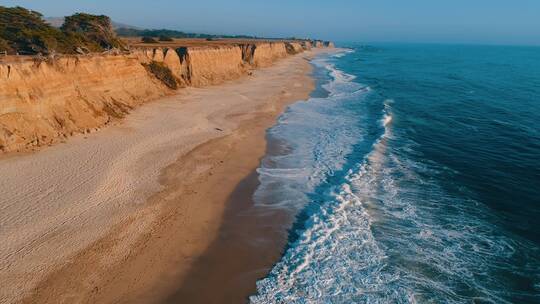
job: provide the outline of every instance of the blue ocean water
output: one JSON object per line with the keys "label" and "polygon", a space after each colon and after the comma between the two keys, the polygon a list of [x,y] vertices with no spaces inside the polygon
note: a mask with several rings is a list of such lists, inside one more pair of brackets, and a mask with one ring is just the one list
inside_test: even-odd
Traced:
{"label": "blue ocean water", "polygon": [[257,293],[249,299],[255,303],[540,303],[540,47],[381,44],[377,45],[351,44],[346,51],[317,58],[314,63],[318,86],[311,99],[291,105],[268,134],[269,140],[282,147],[266,155],[259,169],[261,183],[255,194],[255,201],[264,207],[286,209],[296,216],[285,252],[268,276],[257,283]]}

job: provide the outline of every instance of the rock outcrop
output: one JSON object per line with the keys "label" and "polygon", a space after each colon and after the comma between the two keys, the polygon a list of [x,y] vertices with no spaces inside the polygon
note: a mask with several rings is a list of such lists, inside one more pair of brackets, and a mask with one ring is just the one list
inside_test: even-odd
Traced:
{"label": "rock outcrop", "polygon": [[288,54],[292,55],[300,53],[304,51],[304,49],[300,43],[296,42],[287,42],[285,43],[286,49]]}
{"label": "rock outcrop", "polygon": [[300,42],[301,45],[304,50],[308,50],[312,49],[313,45],[311,41],[307,40],[303,40],[305,41]]}
{"label": "rock outcrop", "polygon": [[329,48],[335,48],[335,46],[333,42],[329,41],[326,41],[323,43],[324,47]]}
{"label": "rock outcrop", "polygon": [[[202,46],[171,48],[149,48],[132,50],[131,54],[69,56],[46,60],[27,57],[19,57],[0,60],[0,152],[6,152],[30,149],[36,146],[51,144],[60,141],[73,134],[90,132],[114,120],[122,117],[139,104],[174,92],[144,67],[155,61],[169,69],[179,86],[193,86],[198,87],[216,84],[240,77],[253,68],[268,66],[281,58],[315,47],[324,47],[323,42],[297,41],[275,41],[271,42],[250,42],[213,46]],[[329,42],[325,47],[334,47]]]}
{"label": "rock outcrop", "polygon": [[323,41],[317,40],[316,40],[312,42],[313,47],[320,48],[324,47],[324,45]]}
{"label": "rock outcrop", "polygon": [[166,66],[170,68],[174,75],[180,78],[182,77],[182,73],[183,67],[182,62],[178,54],[175,49],[171,48],[167,48],[162,52],[164,53],[163,62]]}
{"label": "rock outcrop", "polygon": [[152,60],[158,62],[163,62],[164,58],[164,49],[160,48],[156,48],[158,49],[154,49]]}

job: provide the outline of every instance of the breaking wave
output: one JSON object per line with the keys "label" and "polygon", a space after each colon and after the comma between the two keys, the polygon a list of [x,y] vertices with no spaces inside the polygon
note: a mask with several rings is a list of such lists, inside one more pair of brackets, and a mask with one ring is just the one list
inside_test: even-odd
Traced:
{"label": "breaking wave", "polygon": [[355,54],[348,51],[346,54],[315,60],[316,68],[327,70],[328,80],[320,86],[328,92],[328,97],[315,98],[292,105],[269,132],[269,140],[279,143],[281,149],[267,155],[258,171],[261,183],[255,195],[256,203],[271,208],[285,208],[297,217],[290,233],[289,243],[280,261],[276,263],[268,276],[257,283],[257,294],[250,297],[251,303],[469,303],[509,303],[505,283],[508,278],[521,275],[538,276],[539,260],[533,259],[518,267],[509,262],[518,255],[527,256],[526,244],[511,238],[498,230],[488,209],[472,198],[460,197],[450,193],[442,186],[438,178],[450,169],[436,163],[425,161],[415,148],[418,144],[396,127],[395,101],[379,95],[369,87],[356,82],[356,77],[336,67],[336,62]]}

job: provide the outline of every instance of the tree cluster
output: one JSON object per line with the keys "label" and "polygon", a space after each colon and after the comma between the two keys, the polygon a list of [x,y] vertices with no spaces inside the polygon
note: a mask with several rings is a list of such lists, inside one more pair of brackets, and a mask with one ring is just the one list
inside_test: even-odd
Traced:
{"label": "tree cluster", "polygon": [[112,48],[124,48],[123,42],[116,35],[112,27],[110,18],[106,16],[97,16],[88,14],[78,13],[65,18],[65,21],[61,28],[56,28],[47,23],[40,13],[20,7],[6,7],[0,6],[0,52],[6,51],[10,54],[16,53],[21,54],[40,54],[63,53],[70,54],[91,51],[101,51]]}

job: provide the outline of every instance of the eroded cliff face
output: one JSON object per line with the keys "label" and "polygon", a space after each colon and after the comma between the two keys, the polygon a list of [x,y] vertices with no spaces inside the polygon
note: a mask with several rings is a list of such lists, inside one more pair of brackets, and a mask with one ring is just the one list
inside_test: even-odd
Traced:
{"label": "eroded cliff face", "polygon": [[317,40],[313,42],[313,46],[317,48],[321,48],[325,46],[324,45],[323,41]]}
{"label": "eroded cliff face", "polygon": [[225,81],[238,78],[245,74],[247,67],[243,59],[242,47],[238,46],[221,46],[219,47],[202,47],[182,48],[177,50],[181,57],[179,57],[181,64],[180,68],[167,64],[175,74],[180,75],[187,85],[198,87],[222,83]]}
{"label": "eroded cliff face", "polygon": [[183,86],[192,86],[199,87],[223,83],[225,81],[237,78],[245,74],[251,68],[268,66],[276,61],[289,55],[297,54],[305,50],[300,42],[272,42],[268,43],[243,43],[232,45],[208,47],[184,47],[176,49],[156,49],[151,52],[140,50],[135,52],[142,62],[155,61],[162,62],[171,69],[173,73],[179,80]]}
{"label": "eroded cliff face", "polygon": [[12,151],[56,142],[76,132],[89,132],[106,124],[115,118],[121,118],[131,109],[144,101],[165,95],[168,91],[162,84],[149,75],[135,56],[96,56],[94,57],[68,57],[59,59],[52,63],[29,60],[0,65],[0,151]]}
{"label": "eroded cliff face", "polygon": [[333,42],[329,41],[326,41],[323,43],[324,47],[329,48],[335,48],[335,46]]}
{"label": "eroded cliff face", "polygon": [[[253,68],[268,66],[276,61],[289,55],[296,54],[313,47],[313,43],[309,41],[291,42],[276,42],[242,43],[228,45],[172,48],[150,48],[133,50],[130,55],[102,55],[62,57],[49,62],[26,58],[0,62],[0,152],[24,150],[38,146],[55,143],[73,134],[90,132],[110,122],[127,114],[131,109],[144,102],[173,92],[164,85],[142,65],[153,61],[162,63],[168,67],[181,86],[203,86],[217,84],[240,77]],[[315,43],[315,47],[325,47],[322,43]]]}
{"label": "eroded cliff face", "polygon": [[304,51],[304,49],[300,43],[296,42],[287,42],[285,43],[286,49],[288,54],[292,55],[300,53]]}
{"label": "eroded cliff face", "polygon": [[166,66],[170,68],[174,75],[180,79],[182,78],[182,76],[185,72],[184,73],[185,66],[183,65],[181,60],[176,50],[172,48],[167,48],[165,49],[164,50],[164,57],[163,62]]}
{"label": "eroded cliff face", "polygon": [[253,63],[255,67],[263,67],[270,66],[273,62],[277,60],[285,57],[288,55],[285,42],[279,42],[275,43],[265,43],[257,44],[255,50],[254,54]]}
{"label": "eroded cliff face", "polygon": [[313,48],[313,45],[311,41],[305,40],[300,43],[303,49],[305,50],[309,50]]}

